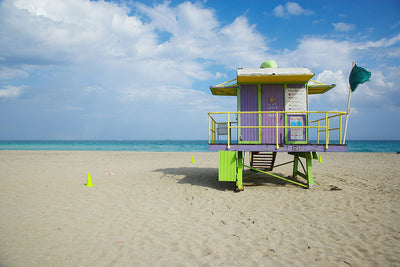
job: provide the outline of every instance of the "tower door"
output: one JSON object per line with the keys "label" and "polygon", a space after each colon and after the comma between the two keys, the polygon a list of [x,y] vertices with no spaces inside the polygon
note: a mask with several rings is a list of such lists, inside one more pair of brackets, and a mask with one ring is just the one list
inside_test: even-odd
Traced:
{"label": "tower door", "polygon": [[[284,84],[262,84],[261,87],[261,111],[284,111]],[[276,144],[276,128],[262,128],[261,133],[261,140],[263,144]],[[273,114],[262,114],[261,117],[262,126],[276,126],[276,114],[272,113]],[[284,143],[284,129],[281,127],[278,131],[278,140],[279,144]],[[278,114],[278,125],[284,126],[284,114]]]}
{"label": "tower door", "polygon": [[[240,86],[240,111],[259,111],[258,90],[258,84],[244,84]],[[241,141],[249,142],[259,141],[259,132],[258,128],[240,128],[240,137]],[[259,115],[256,113],[252,113],[248,114],[240,114],[240,122],[241,126],[254,126],[258,127],[259,123]]]}

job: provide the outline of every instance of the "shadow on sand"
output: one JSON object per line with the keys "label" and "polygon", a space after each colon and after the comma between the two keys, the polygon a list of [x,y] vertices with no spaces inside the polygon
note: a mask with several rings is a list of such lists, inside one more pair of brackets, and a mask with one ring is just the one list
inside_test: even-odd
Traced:
{"label": "shadow on sand", "polygon": [[[267,174],[264,174],[260,173],[250,170],[245,170],[243,173],[243,183],[245,187],[248,186],[281,186],[292,185],[292,184],[288,182],[274,177]],[[292,178],[285,175],[281,173],[274,172],[270,172],[273,174],[281,177],[285,177],[286,179],[293,180]],[[299,182],[301,181],[294,180],[294,181]]]}
{"label": "shadow on sand", "polygon": [[160,172],[164,174],[161,178],[168,178],[177,179],[179,184],[188,184],[210,188],[222,191],[231,190],[233,191],[235,188],[235,182],[218,182],[218,168],[201,168],[183,167],[180,168],[167,168],[154,170],[154,172]]}
{"label": "shadow on sand", "polygon": [[[222,182],[218,181],[218,168],[200,168],[183,167],[179,168],[171,168],[157,169],[153,172],[160,172],[164,174],[161,178],[163,179],[168,178],[177,179],[179,184],[188,184],[210,188],[222,191],[234,191],[236,186],[235,182]],[[285,186],[290,183],[273,177],[265,174],[261,174],[250,170],[246,170],[242,173],[244,178],[243,180],[244,186]],[[273,173],[277,175],[283,176],[283,174],[279,173]]]}

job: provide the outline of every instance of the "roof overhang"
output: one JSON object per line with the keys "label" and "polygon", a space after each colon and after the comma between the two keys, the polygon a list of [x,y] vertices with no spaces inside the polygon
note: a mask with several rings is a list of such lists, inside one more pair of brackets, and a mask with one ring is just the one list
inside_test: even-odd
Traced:
{"label": "roof overhang", "polygon": [[237,90],[238,86],[236,85],[230,85],[228,86],[210,86],[210,89],[213,95],[231,96],[237,96]]}
{"label": "roof overhang", "polygon": [[306,68],[256,68],[252,69],[237,69],[237,84],[244,83],[305,83],[309,81],[314,75],[314,73],[310,69]]}
{"label": "roof overhang", "polygon": [[[335,87],[335,84],[328,85],[317,81],[311,80],[314,74],[310,69],[306,68],[260,68],[258,69],[237,69],[237,78],[231,80],[215,86],[210,86],[210,89],[213,95],[228,96],[237,96],[237,93],[240,83],[306,83],[310,81],[316,84],[307,84],[308,92],[309,95],[325,93]],[[233,84],[228,84],[233,82]]]}
{"label": "roof overhang", "polygon": [[325,93],[336,86],[335,84],[328,85],[316,84],[308,84],[308,93],[309,95],[318,94],[323,94]]}

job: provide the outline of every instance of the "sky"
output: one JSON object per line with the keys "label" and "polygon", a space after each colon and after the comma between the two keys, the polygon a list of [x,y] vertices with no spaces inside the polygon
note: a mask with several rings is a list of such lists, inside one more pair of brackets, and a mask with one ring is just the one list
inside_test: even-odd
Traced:
{"label": "sky", "polygon": [[0,0],[0,140],[58,140],[105,139],[109,140],[160,139],[208,139],[208,112],[221,111],[236,111],[236,97],[213,96],[208,87],[236,78],[236,68],[258,68],[264,60],[275,60],[279,67],[308,67],[315,73],[314,80],[329,84],[333,83],[337,86],[326,94],[309,97],[309,109],[315,111],[346,111],[349,87],[348,80],[353,62],[373,73],[370,81],[360,85],[352,95],[347,139],[359,140],[378,139],[400,139],[400,1],[396,0],[264,1],[223,0],[213,1],[173,1],[143,0],[139,1],[37,0]]}

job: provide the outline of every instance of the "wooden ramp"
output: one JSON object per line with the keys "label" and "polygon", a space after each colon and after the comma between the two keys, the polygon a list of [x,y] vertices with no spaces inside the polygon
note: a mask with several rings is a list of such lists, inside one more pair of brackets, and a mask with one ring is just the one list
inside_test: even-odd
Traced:
{"label": "wooden ramp", "polygon": [[250,152],[250,167],[257,169],[262,169],[268,171],[272,171],[274,166],[275,161],[277,152]]}

